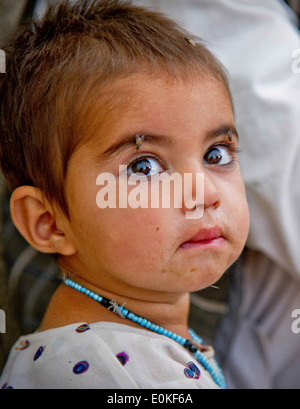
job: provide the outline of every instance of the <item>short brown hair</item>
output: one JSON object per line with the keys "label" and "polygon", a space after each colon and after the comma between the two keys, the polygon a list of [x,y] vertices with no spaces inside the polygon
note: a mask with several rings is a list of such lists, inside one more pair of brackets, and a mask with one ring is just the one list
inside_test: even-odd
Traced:
{"label": "short brown hair", "polygon": [[221,65],[200,41],[195,43],[186,32],[171,20],[159,13],[132,5],[129,1],[115,0],[95,0],[67,1],[52,2],[43,19],[35,21],[28,27],[21,28],[5,48],[7,65],[6,74],[2,74],[0,82],[0,160],[3,173],[11,190],[23,185],[30,185],[40,188],[48,200],[53,201],[68,215],[68,208],[64,192],[64,184],[70,157],[82,141],[82,134],[79,129],[85,114],[92,111],[97,89],[109,91],[109,84],[122,77],[146,70],[150,74],[154,72],[182,78],[189,77],[193,74],[209,77],[222,83],[230,96],[226,75]]}

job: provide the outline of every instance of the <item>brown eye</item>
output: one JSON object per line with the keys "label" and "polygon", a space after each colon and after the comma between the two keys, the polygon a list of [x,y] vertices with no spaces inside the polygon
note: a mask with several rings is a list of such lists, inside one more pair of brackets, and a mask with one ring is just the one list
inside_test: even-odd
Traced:
{"label": "brown eye", "polygon": [[211,165],[226,165],[231,163],[233,159],[231,154],[228,148],[220,146],[221,147],[214,147],[208,151],[204,157],[204,160],[206,164]]}
{"label": "brown eye", "polygon": [[152,168],[150,163],[149,160],[145,159],[135,162],[131,167],[132,169],[132,173],[139,174],[147,175],[151,172]]}
{"label": "brown eye", "polygon": [[157,160],[153,159],[155,158],[148,157],[147,158],[143,158],[139,159],[134,162],[129,166],[127,171],[129,175],[133,174],[137,175],[150,176],[160,173],[164,170]]}

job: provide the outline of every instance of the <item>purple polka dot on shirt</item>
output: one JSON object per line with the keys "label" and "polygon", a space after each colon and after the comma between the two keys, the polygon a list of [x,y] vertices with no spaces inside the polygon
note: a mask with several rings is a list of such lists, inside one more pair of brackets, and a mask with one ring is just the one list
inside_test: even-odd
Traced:
{"label": "purple polka dot on shirt", "polygon": [[43,353],[46,347],[45,346],[41,346],[36,352],[36,353],[33,359],[35,361],[40,358],[40,357]]}
{"label": "purple polka dot on shirt", "polygon": [[79,375],[84,373],[89,369],[89,365],[87,361],[79,361],[73,368],[73,372],[75,375]]}
{"label": "purple polka dot on shirt", "polygon": [[116,355],[116,356],[118,360],[119,360],[123,367],[124,366],[125,366],[129,360],[129,357],[127,353],[126,352],[122,352]]}

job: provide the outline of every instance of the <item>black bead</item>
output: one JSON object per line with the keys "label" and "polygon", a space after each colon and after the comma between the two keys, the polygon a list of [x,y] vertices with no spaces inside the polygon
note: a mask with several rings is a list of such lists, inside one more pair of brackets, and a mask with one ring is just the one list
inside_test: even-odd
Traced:
{"label": "black bead", "polygon": [[107,308],[111,306],[110,301],[109,299],[103,297],[103,301],[102,299],[101,303],[105,308]]}
{"label": "black bead", "polygon": [[196,353],[198,349],[196,345],[193,344],[189,349],[190,352],[194,354]]}
{"label": "black bead", "polygon": [[188,340],[187,339],[184,345],[184,346],[186,349],[190,349],[193,344],[192,345],[192,341]]}

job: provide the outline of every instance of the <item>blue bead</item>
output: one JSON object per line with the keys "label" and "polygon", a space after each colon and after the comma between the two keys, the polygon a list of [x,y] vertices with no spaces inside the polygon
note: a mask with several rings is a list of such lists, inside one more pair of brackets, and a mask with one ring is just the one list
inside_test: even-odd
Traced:
{"label": "blue bead", "polygon": [[122,311],[121,311],[124,317],[127,317],[128,311],[128,310],[123,308]]}

